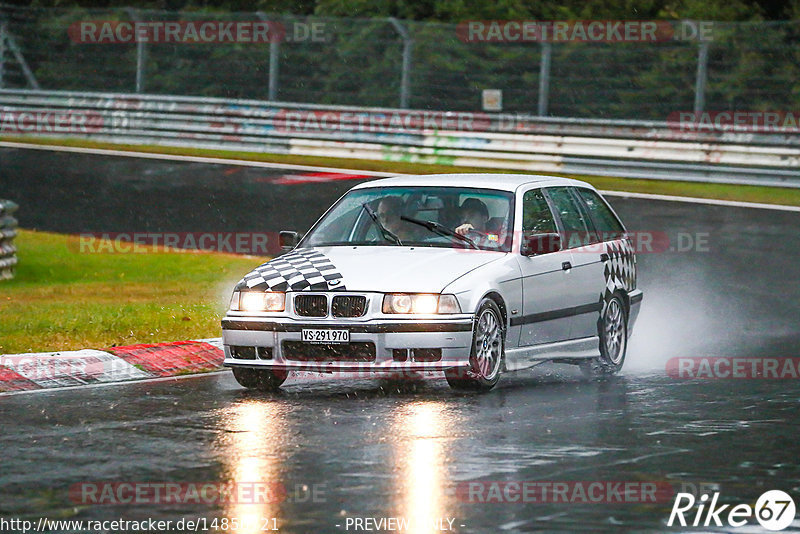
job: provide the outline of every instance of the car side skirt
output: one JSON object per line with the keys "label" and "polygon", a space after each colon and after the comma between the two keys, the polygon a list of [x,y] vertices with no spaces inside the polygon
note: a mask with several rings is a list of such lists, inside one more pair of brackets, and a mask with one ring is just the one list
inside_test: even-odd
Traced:
{"label": "car side skirt", "polygon": [[544,360],[556,359],[584,359],[599,356],[599,336],[592,336],[584,338],[522,347],[510,349],[506,349],[506,370],[511,371],[522,370],[536,365]]}

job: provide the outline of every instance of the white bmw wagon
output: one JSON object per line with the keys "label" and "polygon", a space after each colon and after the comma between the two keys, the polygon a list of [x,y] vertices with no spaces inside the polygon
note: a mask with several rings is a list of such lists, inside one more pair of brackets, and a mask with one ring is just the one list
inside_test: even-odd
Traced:
{"label": "white bmw wagon", "polygon": [[407,176],[364,182],[345,193],[302,238],[295,232],[280,232],[284,254],[248,272],[233,290],[230,308],[222,322],[225,363],[243,387],[265,390],[278,389],[292,370],[393,378],[443,373],[451,387],[458,389],[491,389],[503,373],[547,362],[574,363],[591,375],[616,373],[624,364],[628,341],[644,295],[636,286],[636,261],[633,244],[618,216],[598,192],[588,183],[557,177],[511,174],[453,174]]}

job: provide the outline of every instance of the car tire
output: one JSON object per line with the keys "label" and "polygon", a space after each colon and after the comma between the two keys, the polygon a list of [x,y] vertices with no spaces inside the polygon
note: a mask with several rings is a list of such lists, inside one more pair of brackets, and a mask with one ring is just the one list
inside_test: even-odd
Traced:
{"label": "car tire", "polygon": [[628,341],[627,320],[627,315],[624,303],[619,295],[615,294],[608,301],[603,314],[598,322],[600,356],[580,365],[584,375],[591,378],[614,375],[622,368],[626,357]]}
{"label": "car tire", "polygon": [[242,386],[249,389],[255,389],[261,391],[277,391],[287,378],[289,374],[284,371],[273,370],[269,369],[259,369],[235,367],[232,369],[235,380]]}
{"label": "car tire", "polygon": [[496,385],[499,379],[505,348],[505,327],[499,307],[492,299],[485,298],[481,302],[475,317],[469,363],[469,367],[462,367],[445,370],[445,376],[450,387],[457,390],[490,390]]}

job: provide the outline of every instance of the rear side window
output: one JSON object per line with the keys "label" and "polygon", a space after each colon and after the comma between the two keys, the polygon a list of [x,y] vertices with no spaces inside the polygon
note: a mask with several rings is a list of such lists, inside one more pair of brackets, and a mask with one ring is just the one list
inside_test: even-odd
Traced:
{"label": "rear side window", "polygon": [[577,200],[568,187],[547,188],[547,194],[554,205],[557,214],[562,224],[565,235],[562,237],[562,241],[567,244],[565,248],[574,248],[586,245],[595,242],[594,228]]}
{"label": "rear side window", "polygon": [[523,197],[523,217],[522,226],[523,234],[527,236],[529,235],[547,233],[556,233],[557,231],[554,219],[546,200],[540,189],[534,189],[526,192]]}
{"label": "rear side window", "polygon": [[581,232],[586,233],[590,228],[577,203],[568,188],[562,187],[548,189],[548,194],[553,202],[559,217],[566,232]]}
{"label": "rear side window", "polygon": [[598,193],[590,189],[578,188],[578,193],[583,200],[588,209],[602,240],[606,241],[620,238],[624,233],[624,229],[621,223]]}

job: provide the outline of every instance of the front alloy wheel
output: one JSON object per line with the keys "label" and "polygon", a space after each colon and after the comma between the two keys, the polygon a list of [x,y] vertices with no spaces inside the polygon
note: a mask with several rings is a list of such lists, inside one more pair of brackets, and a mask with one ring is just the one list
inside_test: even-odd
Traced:
{"label": "front alloy wheel", "polygon": [[496,303],[488,298],[483,300],[479,306],[473,331],[473,338],[468,369],[461,368],[446,370],[445,375],[450,386],[455,389],[489,390],[499,381],[500,368],[504,354],[504,342],[505,330],[502,320],[502,315]]}

